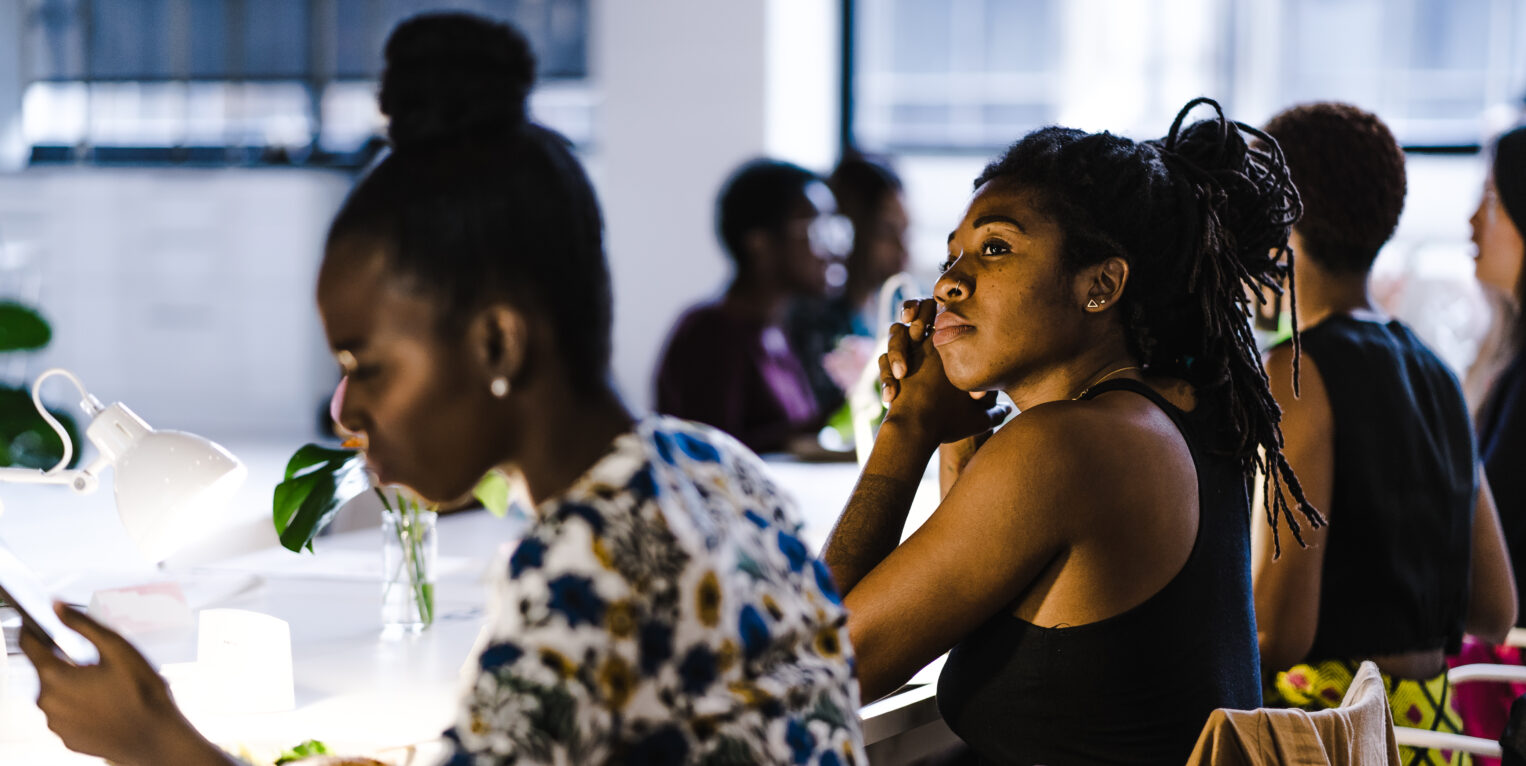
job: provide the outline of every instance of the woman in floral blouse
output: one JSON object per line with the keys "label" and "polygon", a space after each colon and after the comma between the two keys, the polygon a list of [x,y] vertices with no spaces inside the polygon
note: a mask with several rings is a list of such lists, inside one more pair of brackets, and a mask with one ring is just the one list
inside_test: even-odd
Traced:
{"label": "woman in floral blouse", "polygon": [[[864,764],[857,696],[842,607],[826,570],[800,543],[796,517],[755,456],[720,432],[673,419],[633,420],[609,384],[610,289],[597,200],[564,138],[524,118],[535,63],[523,38],[511,28],[466,15],[419,16],[398,27],[389,42],[380,98],[394,150],[357,185],[333,223],[319,280],[319,309],[346,382],[338,419],[366,442],[367,461],[380,478],[441,502],[462,496],[494,468],[521,478],[537,509],[524,541],[494,569],[490,623],[470,663],[457,723],[447,734],[453,764],[725,763]],[[61,608],[62,618],[101,646],[100,665],[72,667],[33,640],[25,646],[41,678],[39,704],[67,746],[123,764],[225,764],[231,761],[190,726],[153,670],[128,643],[80,613]]]}
{"label": "woman in floral blouse", "polygon": [[844,614],[826,569],[800,542],[788,503],[764,474],[757,458],[729,437],[711,428],[660,417],[616,438],[609,452],[562,494],[536,508],[536,523],[494,578],[493,616],[472,687],[451,737],[458,745],[457,764],[497,763],[500,754],[517,753],[532,762],[680,763],[692,761],[851,764],[862,750],[857,736],[856,695],[849,678]]}

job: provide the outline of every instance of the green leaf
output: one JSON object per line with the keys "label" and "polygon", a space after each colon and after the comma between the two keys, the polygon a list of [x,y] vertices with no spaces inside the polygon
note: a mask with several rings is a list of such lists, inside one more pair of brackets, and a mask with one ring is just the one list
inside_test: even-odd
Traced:
{"label": "green leaf", "polygon": [[0,352],[38,349],[47,345],[51,339],[51,329],[46,320],[35,310],[12,301],[0,301]]}
{"label": "green leaf", "polygon": [[275,762],[277,766],[313,756],[330,755],[332,751],[321,741],[309,739],[294,747],[282,752]]}
{"label": "green leaf", "polygon": [[310,443],[299,449],[288,462],[284,478],[291,479],[298,475],[305,473],[325,464],[334,464],[334,468],[345,462],[359,457],[359,453],[353,450],[328,448],[317,444]]}
{"label": "green leaf", "polygon": [[434,594],[434,583],[424,582],[419,584],[418,588],[419,592],[420,613],[421,621],[426,625],[432,625],[434,618],[435,599]]}
{"label": "green leaf", "polygon": [[335,492],[337,484],[332,473],[315,473],[292,480],[304,484],[298,490],[300,501],[289,514],[284,528],[277,526],[281,545],[297,553],[304,547],[311,549],[311,541],[332,518],[339,505],[336,501]]}
{"label": "green leaf", "polygon": [[318,481],[322,480],[322,474],[310,474],[282,482],[275,487],[273,501],[273,521],[278,534],[284,533],[290,525],[292,518],[314,489]]}
{"label": "green leaf", "polygon": [[473,490],[474,497],[493,515],[500,518],[506,516],[509,503],[509,485],[507,477],[499,471],[495,469],[486,473]]}
{"label": "green leaf", "polygon": [[353,451],[332,449],[310,444],[300,449],[288,463],[285,480],[275,487],[272,503],[272,519],[282,545],[292,551],[313,550],[312,540],[331,522],[338,509],[369,486],[364,476],[362,456]]}
{"label": "green leaf", "polygon": [[395,512],[392,502],[388,499],[387,495],[382,488],[378,487],[373,490],[380,499],[384,510],[388,512]]}

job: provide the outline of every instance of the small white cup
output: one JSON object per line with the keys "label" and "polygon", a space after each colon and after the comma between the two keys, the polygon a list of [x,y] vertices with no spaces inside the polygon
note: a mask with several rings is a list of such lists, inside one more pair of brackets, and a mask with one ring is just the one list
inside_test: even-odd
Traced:
{"label": "small white cup", "polygon": [[294,708],[294,687],[289,623],[276,617],[246,610],[222,608],[202,610],[199,615],[196,695],[198,704],[211,713],[261,713],[286,711]]}

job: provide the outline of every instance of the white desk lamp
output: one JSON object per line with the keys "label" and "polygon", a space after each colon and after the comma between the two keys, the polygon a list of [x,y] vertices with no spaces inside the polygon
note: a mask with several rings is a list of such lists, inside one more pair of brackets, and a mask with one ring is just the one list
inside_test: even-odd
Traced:
{"label": "white desk lamp", "polygon": [[[247,474],[247,468],[226,449],[202,437],[179,431],[155,430],[120,402],[105,406],[85,389],[80,380],[68,370],[53,368],[41,373],[32,385],[32,399],[39,414],[58,434],[64,447],[60,462],[49,470],[0,466],[0,482],[67,484],[79,495],[96,491],[101,471],[110,466],[115,466],[115,501],[122,524],[142,554],[157,564],[191,540],[199,526],[192,517],[223,505],[238,490]],[[82,394],[81,407],[92,419],[84,433],[100,452],[99,458],[83,468],[69,469],[74,447],[65,429],[43,406],[39,394],[42,383],[53,375],[67,377]]]}

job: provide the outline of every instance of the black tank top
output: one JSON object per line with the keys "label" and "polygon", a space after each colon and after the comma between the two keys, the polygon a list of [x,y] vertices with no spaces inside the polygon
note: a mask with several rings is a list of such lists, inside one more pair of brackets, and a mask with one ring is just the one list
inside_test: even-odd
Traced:
{"label": "black tank top", "polygon": [[938,705],[947,724],[988,764],[1180,764],[1186,760],[1212,710],[1221,707],[1247,709],[1260,707],[1259,660],[1253,610],[1249,555],[1250,513],[1246,479],[1238,459],[1212,451],[1222,422],[1201,405],[1185,414],[1144,383],[1121,378],[1101,384],[1088,393],[1088,398],[1113,390],[1129,390],[1147,398],[1171,417],[1189,447],[1197,474],[1200,511],[1197,536],[1189,557],[1177,575],[1157,593],[1129,611],[1097,622],[1071,627],[1041,628],[1002,611],[953,648],[938,683]]}
{"label": "black tank top", "polygon": [[1302,333],[1303,351],[1315,361],[1328,394],[1334,429],[1334,478],[1316,634],[1307,660],[1348,659],[1441,648],[1452,654],[1459,649],[1468,597],[1471,522],[1476,497],[1475,448],[1463,393],[1451,371],[1406,327],[1395,320],[1386,324],[1337,315]]}
{"label": "black tank top", "polygon": [[1499,514],[1517,585],[1518,603],[1517,626],[1526,626],[1526,470],[1522,470],[1526,465],[1526,355],[1518,354],[1494,383],[1477,419],[1478,449]]}

